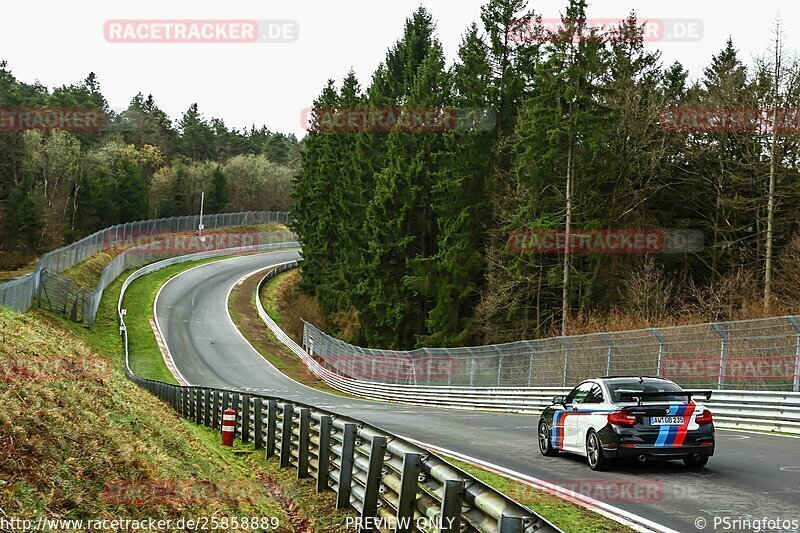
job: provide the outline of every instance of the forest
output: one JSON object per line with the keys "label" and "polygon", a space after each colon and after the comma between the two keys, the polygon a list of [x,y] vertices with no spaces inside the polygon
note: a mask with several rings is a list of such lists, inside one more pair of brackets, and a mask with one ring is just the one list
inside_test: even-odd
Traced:
{"label": "forest", "polygon": [[[787,52],[779,19],[775,25],[773,42],[756,58],[745,57],[729,38],[699,71],[690,73],[680,62],[665,65],[658,50],[644,41],[643,24],[633,12],[611,31],[600,34],[588,26],[585,0],[568,0],[559,27],[545,30],[525,0],[487,0],[479,19],[465,30],[456,58],[446,59],[432,15],[421,7],[408,18],[402,33],[369,80],[359,80],[352,71],[326,84],[316,100],[293,192],[295,228],[303,243],[303,291],[317,300],[331,331],[350,341],[381,348],[441,347],[504,342],[555,334],[571,334],[595,327],[643,327],[702,320],[730,320],[796,311],[800,282],[800,241],[797,216],[800,199],[798,128],[776,125],[800,107],[800,63]],[[704,246],[698,251],[655,254],[565,253],[522,253],[508,242],[515,233],[575,230],[652,230],[701,232]],[[463,116],[450,127],[413,128],[420,110],[458,110]],[[722,110],[724,116],[755,116],[757,124],[685,123],[692,110]],[[464,118],[465,110],[490,110],[491,126]],[[401,119],[384,128],[386,115]]]}
{"label": "forest", "polygon": [[[191,104],[177,122],[160,109],[152,95],[135,94],[126,110],[111,110],[95,74],[89,74],[82,82],[50,89],[40,84],[17,80],[7,62],[0,62],[0,263],[0,269],[14,269],[30,263],[42,253],[74,241],[101,228],[132,221],[200,213],[201,193],[205,192],[205,213],[290,209],[290,186],[299,167],[300,143],[294,136],[273,132],[264,127],[239,130],[227,126],[222,119],[204,117],[196,104]],[[51,127],[37,115],[37,110],[61,117],[67,126]],[[99,119],[88,126],[69,117],[95,109]]]}

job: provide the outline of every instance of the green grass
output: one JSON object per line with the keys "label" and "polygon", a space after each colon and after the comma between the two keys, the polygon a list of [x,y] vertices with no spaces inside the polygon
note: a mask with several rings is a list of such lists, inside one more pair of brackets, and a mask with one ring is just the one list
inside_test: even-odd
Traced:
{"label": "green grass", "polygon": [[262,287],[260,295],[263,307],[268,315],[280,326],[281,324],[281,314],[277,308],[277,296],[278,290],[291,271],[286,271],[272,278]]}
{"label": "green grass", "polygon": [[[130,285],[126,292],[123,302],[123,306],[127,311],[125,319],[128,334],[131,369],[137,374],[143,377],[175,384],[176,382],[166,366],[149,320],[154,317],[153,310],[154,301],[159,290],[169,279],[182,272],[200,265],[224,259],[220,257],[178,264],[163,269],[139,278]],[[120,279],[124,280],[130,273],[125,273]],[[116,290],[117,299],[119,292],[119,286]]]}
{"label": "green grass", "polygon": [[[235,325],[255,349],[271,364],[282,373],[300,383],[324,392],[345,397],[353,397],[332,387],[312,374],[304,363],[279,341],[275,337],[262,320],[258,314],[256,304],[257,292],[257,286],[265,273],[258,273],[245,280],[242,284],[234,287],[228,305],[229,311]],[[284,273],[269,281],[282,278]]]}
{"label": "green grass", "polygon": [[525,484],[487,470],[453,458],[446,456],[447,461],[533,510],[565,531],[572,533],[617,533],[632,532],[633,530],[590,510],[529,486]]}

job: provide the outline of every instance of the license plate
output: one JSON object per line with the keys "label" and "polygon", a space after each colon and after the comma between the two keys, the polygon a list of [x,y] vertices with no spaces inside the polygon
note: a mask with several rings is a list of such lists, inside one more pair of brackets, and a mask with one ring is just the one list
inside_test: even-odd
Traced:
{"label": "license plate", "polygon": [[651,425],[657,426],[674,425],[684,425],[684,416],[667,416],[665,417],[651,417]]}

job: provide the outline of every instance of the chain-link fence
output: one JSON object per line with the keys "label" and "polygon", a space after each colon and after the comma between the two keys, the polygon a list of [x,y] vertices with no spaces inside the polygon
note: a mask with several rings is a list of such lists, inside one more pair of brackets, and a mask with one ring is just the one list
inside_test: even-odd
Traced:
{"label": "chain-link fence", "polygon": [[493,387],[507,388],[569,386],[591,377],[621,375],[659,376],[671,379],[688,388],[800,391],[800,325],[796,316],[778,318],[597,334],[516,342],[507,344],[457,348],[398,351],[360,348],[331,337],[310,324],[304,323],[303,347],[325,367],[343,376],[382,383],[446,386]]}
{"label": "chain-link fence", "polygon": [[[103,290],[124,270],[169,257],[200,251],[242,246],[244,241],[254,245],[295,240],[294,235],[286,231],[218,235],[213,230],[235,227],[289,223],[289,212],[245,212],[202,216],[204,231],[211,234],[202,239],[197,235],[170,237],[181,232],[197,231],[201,221],[200,216],[175,217],[122,224],[101,230],[70,245],[45,254],[38,263],[33,273],[15,280],[0,284],[0,305],[9,307],[18,312],[25,312],[37,302],[43,307],[89,324],[93,323]],[[129,249],[115,258],[104,270],[98,287],[81,287],[61,273],[103,250],[123,247]],[[134,246],[139,243],[151,243],[141,246]]]}

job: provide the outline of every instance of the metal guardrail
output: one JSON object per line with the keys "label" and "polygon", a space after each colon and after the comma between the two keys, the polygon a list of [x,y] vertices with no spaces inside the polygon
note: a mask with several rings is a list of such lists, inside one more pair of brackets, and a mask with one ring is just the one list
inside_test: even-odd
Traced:
{"label": "metal guardrail", "polygon": [[[202,253],[170,259],[144,267],[127,278],[123,284],[118,305],[118,315],[125,356],[125,371],[128,378],[166,402],[183,417],[215,429],[220,429],[222,412],[230,406],[237,410],[236,433],[243,443],[251,443],[256,450],[264,449],[267,458],[278,457],[282,468],[294,468],[299,478],[315,478],[317,491],[333,490],[336,494],[336,508],[354,507],[362,519],[378,519],[376,530],[397,532],[436,531],[522,533],[553,533],[562,531],[529,509],[445,461],[433,453],[392,434],[353,418],[305,404],[271,396],[253,394],[242,391],[173,385],[142,378],[130,369],[127,333],[122,306],[125,291],[134,280],[170,265],[207,256]],[[217,253],[232,253],[236,250],[226,250]]]}
{"label": "metal guardrail", "polygon": [[[387,383],[352,378],[329,367],[325,358],[311,353],[291,339],[268,315],[257,297],[256,302],[259,315],[276,338],[305,363],[309,371],[336,389],[353,395],[370,399],[420,405],[464,409],[510,412],[522,414],[537,415],[551,403],[552,397],[570,392],[571,387],[493,387],[439,386]],[[710,407],[714,413],[716,423],[719,427],[800,434],[800,394],[791,392],[753,391],[715,391],[710,402],[703,402]],[[276,268],[265,275],[259,287],[278,274],[297,267],[297,262],[290,262]],[[369,358],[372,354],[381,365],[388,361],[365,350],[364,357]],[[396,368],[382,371],[384,375],[397,372]],[[607,375],[602,371],[597,375]],[[399,368],[411,368],[407,365]]]}
{"label": "metal guardrail", "polygon": [[[38,299],[40,305],[75,320],[93,324],[105,284],[106,272],[98,287],[80,287],[72,280],[59,274],[105,249],[131,245],[160,235],[197,230],[200,222],[199,216],[175,217],[126,223],[103,229],[74,243],[47,253],[41,257],[33,273],[0,284],[0,305],[8,307],[18,312],[24,312],[31,308]],[[271,224],[288,224],[289,212],[244,212],[206,215],[201,218],[207,231],[235,226]]]}

